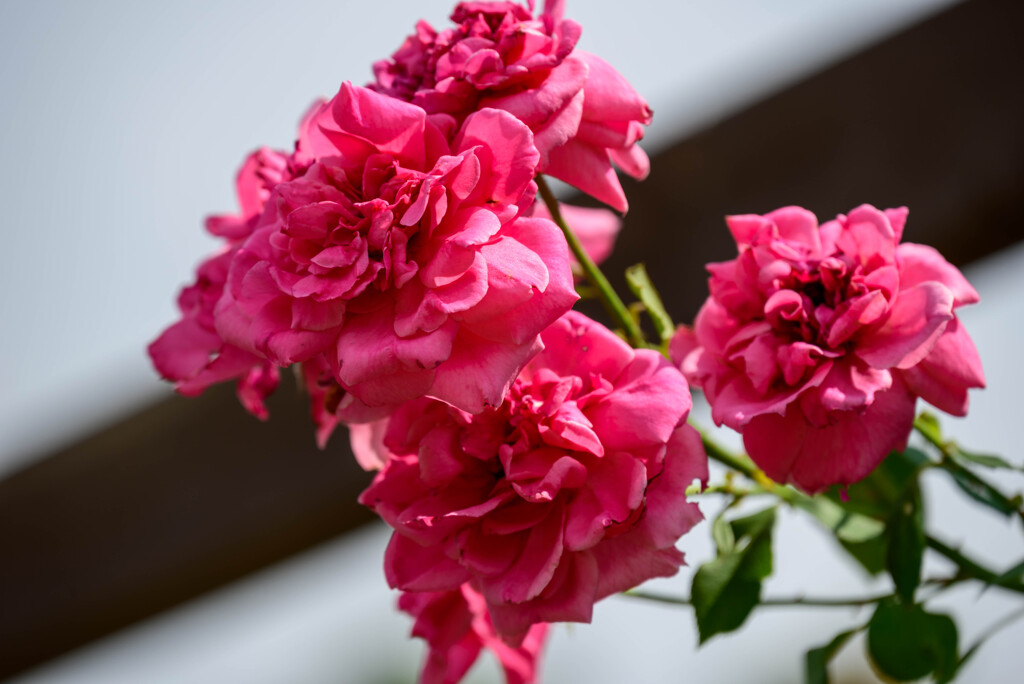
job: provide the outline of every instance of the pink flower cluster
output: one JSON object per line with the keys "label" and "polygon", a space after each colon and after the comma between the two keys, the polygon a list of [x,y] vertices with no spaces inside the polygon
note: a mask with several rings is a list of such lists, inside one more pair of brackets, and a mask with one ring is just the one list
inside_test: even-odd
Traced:
{"label": "pink flower cluster", "polygon": [[[536,197],[536,174],[554,174],[623,212],[627,205],[612,164],[640,179],[648,172],[647,158],[636,144],[651,116],[645,101],[604,61],[574,49],[581,30],[555,1],[536,17],[532,7],[509,2],[459,4],[452,13],[453,28],[438,32],[423,23],[391,59],[375,65],[376,81],[367,88],[344,83],[332,99],[315,104],[302,120],[294,151],[259,150],[246,160],[236,181],[240,214],[210,218],[206,228],[224,242],[178,299],[182,317],[149,347],[155,367],[184,394],[196,395],[215,382],[237,379],[239,398],[252,413],[266,419],[265,399],[277,386],[279,369],[298,364],[322,446],[338,423],[350,424],[353,448],[363,466],[381,471],[361,498],[396,529],[384,562],[388,583],[404,592],[399,606],[417,618],[414,632],[430,645],[422,682],[457,682],[485,647],[499,657],[509,682],[535,682],[538,656],[549,621],[590,621],[594,602],[650,578],[675,574],[684,559],[674,544],[701,516],[683,492],[695,480],[706,480],[706,458],[697,432],[684,424],[691,400],[683,374],[652,350],[634,351],[605,328],[569,310],[577,298],[567,241]],[[621,223],[610,211],[562,207],[594,261],[606,257]]]}
{"label": "pink flower cluster", "polygon": [[485,107],[507,111],[531,128],[540,156],[539,171],[561,179],[624,213],[628,205],[612,165],[640,180],[649,173],[649,159],[636,144],[643,136],[643,127],[651,122],[651,109],[620,74],[598,57],[574,48],[582,30],[576,22],[563,18],[564,0],[546,1],[543,12],[535,18],[532,8],[512,2],[461,2],[450,17],[455,26],[439,32],[423,20],[391,59],[378,62],[374,67],[376,81],[369,87],[415,104],[432,113],[443,112],[461,119]]}
{"label": "pink flower cluster", "polygon": [[809,492],[862,479],[892,450],[905,448],[913,421],[917,396],[954,415],[966,415],[969,388],[985,386],[978,352],[954,313],[958,307],[978,301],[978,295],[961,273],[930,247],[901,241],[907,209],[879,210],[866,204],[820,226],[812,213],[793,206],[762,216],[732,216],[726,220],[740,251],[736,260],[709,265],[711,295],[698,314],[693,330],[682,329],[673,342],[673,353],[691,382],[703,388],[712,407],[714,421],[742,432],[749,455],[774,481],[791,482]]}
{"label": "pink flower cluster", "polygon": [[[196,395],[214,383],[235,379],[243,406],[262,419],[281,369],[298,363],[321,447],[338,424],[349,424],[353,450],[362,467],[379,471],[361,499],[395,529],[384,559],[385,575],[429,648],[421,682],[458,683],[485,648],[497,654],[510,684],[533,683],[549,622],[590,622],[595,602],[655,577],[673,576],[685,560],[675,543],[702,517],[685,490],[707,480],[707,460],[699,434],[685,423],[692,404],[686,378],[705,389],[716,422],[742,432],[749,454],[769,476],[812,492],[865,477],[890,450],[905,447],[918,396],[957,416],[966,413],[968,388],[984,386],[980,361],[954,310],[979,298],[957,269],[928,247],[899,243],[907,212],[862,206],[819,227],[814,215],[797,207],[727,220],[740,252],[734,261],[709,265],[711,294],[692,329],[682,328],[670,345],[675,365],[651,349],[632,349],[608,329],[570,310],[577,299],[567,239],[536,198],[538,173],[558,177],[623,213],[628,207],[614,167],[639,179],[648,173],[648,159],[637,145],[651,116],[647,104],[608,63],[576,49],[581,27],[563,16],[562,0],[551,0],[538,15],[530,2],[462,2],[451,15],[452,26],[438,32],[423,21],[393,56],[374,65],[375,81],[365,88],[344,83],[334,98],[315,104],[302,120],[293,151],[259,150],[247,158],[237,177],[238,214],[209,218],[206,229],[223,242],[179,296],[180,317],[149,348],[155,367],[185,395]],[[607,257],[621,223],[609,210],[562,208],[593,260]]]}
{"label": "pink flower cluster", "polygon": [[693,481],[706,481],[707,463],[699,435],[684,422],[691,405],[685,378],[664,357],[650,350],[633,350],[606,328],[572,311],[543,332],[544,350],[530,361],[511,386],[503,404],[474,415],[435,399],[423,398],[403,405],[390,415],[380,440],[359,440],[358,444],[372,444],[382,468],[360,500],[377,511],[395,530],[385,557],[385,573],[390,586],[409,592],[478,592],[492,627],[509,645],[524,644],[538,624],[559,621],[590,622],[594,602],[654,577],[672,576],[684,561],[675,541],[702,518],[695,504],[688,502],[683,492]]}

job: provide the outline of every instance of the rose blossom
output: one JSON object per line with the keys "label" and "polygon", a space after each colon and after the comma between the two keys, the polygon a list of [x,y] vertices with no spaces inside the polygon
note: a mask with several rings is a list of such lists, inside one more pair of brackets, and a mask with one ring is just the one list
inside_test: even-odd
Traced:
{"label": "rose blossom", "polygon": [[637,144],[651,118],[650,108],[618,72],[598,57],[575,49],[582,28],[576,23],[563,17],[563,1],[546,2],[543,13],[534,18],[532,2],[526,7],[514,2],[465,2],[457,5],[451,16],[454,27],[438,32],[423,20],[391,58],[374,65],[376,79],[370,88],[415,104],[432,113],[443,112],[453,115],[460,122],[473,111],[489,107],[508,111],[530,127],[541,156],[538,171],[555,176],[625,213],[628,205],[611,163],[639,180],[649,173],[649,160]]}
{"label": "rose blossom", "polygon": [[504,402],[476,416],[426,397],[404,405],[391,415],[383,436],[382,470],[360,498],[396,529],[385,556],[385,573],[390,586],[407,591],[451,591],[468,581],[483,595],[496,630],[514,644],[537,622],[590,621],[594,601],[654,577],[674,575],[684,558],[673,544],[702,517],[695,504],[687,502],[683,492],[695,479],[706,480],[707,462],[698,434],[684,422],[691,403],[685,379],[669,362],[652,350],[633,350],[611,332],[580,314],[570,311],[542,334],[545,349],[527,365],[510,388]]}
{"label": "rose blossom", "polygon": [[879,210],[865,204],[819,227],[813,214],[796,206],[780,209],[764,216],[732,216],[726,220],[740,251],[737,259],[709,266],[711,295],[698,314],[693,332],[683,328],[672,343],[673,358],[681,362],[689,380],[705,389],[715,421],[742,432],[749,455],[774,480],[793,483],[810,493],[834,484],[855,482],[868,474],[891,450],[904,448],[912,426],[916,396],[954,415],[966,415],[968,388],[985,386],[979,356],[953,310],[979,300],[977,294],[959,271],[928,246],[900,242],[907,209]]}
{"label": "rose blossom", "polygon": [[248,156],[237,174],[236,190],[240,208],[240,214],[213,216],[205,222],[208,232],[227,241],[220,251],[199,265],[195,283],[183,289],[178,298],[182,319],[168,328],[148,348],[153,363],[163,377],[174,382],[176,390],[185,396],[197,396],[211,384],[238,378],[238,396],[245,408],[262,420],[268,418],[264,400],[278,385],[278,370],[264,359],[222,339],[215,326],[214,309],[223,292],[229,268],[243,240],[250,235],[273,187],[291,174],[290,162],[285,154],[263,147]]}
{"label": "rose blossom", "polygon": [[544,623],[533,625],[519,646],[506,644],[495,631],[482,596],[467,583],[453,590],[440,592],[406,592],[399,598],[399,608],[416,618],[412,633],[428,642],[429,651],[419,680],[420,684],[457,684],[473,665],[484,648],[491,650],[497,658],[504,671],[507,684],[531,684],[537,681],[537,662],[549,626]]}
{"label": "rose blossom", "polygon": [[427,394],[473,412],[498,403],[518,370],[540,347],[537,334],[576,301],[565,238],[551,221],[519,216],[534,201],[537,154],[530,129],[504,111],[484,110],[472,114],[457,132],[449,115],[427,115],[421,108],[345,83],[335,98],[314,112],[299,141],[306,170],[292,180],[277,185],[255,229],[232,260],[228,284],[215,312],[217,329],[224,339],[282,367],[324,354],[340,386],[365,404],[378,406],[400,402]]}

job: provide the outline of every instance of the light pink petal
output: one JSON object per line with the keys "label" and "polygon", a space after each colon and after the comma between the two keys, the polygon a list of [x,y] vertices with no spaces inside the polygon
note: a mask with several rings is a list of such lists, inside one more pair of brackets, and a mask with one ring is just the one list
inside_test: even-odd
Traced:
{"label": "light pink petal", "polygon": [[543,347],[538,338],[527,344],[506,344],[477,337],[463,327],[458,333],[452,345],[450,358],[436,369],[433,384],[426,394],[470,413],[479,413],[487,407],[500,405],[512,381],[526,362]]}
{"label": "light pink petal", "polygon": [[953,296],[948,288],[936,282],[924,282],[902,291],[890,309],[889,317],[879,329],[862,340],[855,352],[864,361],[875,368],[884,369],[895,367],[903,369],[912,367],[927,355],[952,317]]}
{"label": "light pink petal", "polygon": [[386,462],[389,455],[387,450],[383,443],[383,439],[387,424],[387,418],[364,424],[352,424],[348,426],[352,451],[358,463],[364,470],[371,471],[381,470]]}
{"label": "light pink petal", "polygon": [[521,218],[504,232],[507,236],[481,249],[481,253],[488,261],[488,293],[478,305],[460,316],[477,335],[498,342],[524,343],[545,329],[572,307],[578,299],[573,283],[568,250],[564,237],[554,224],[544,219]]}
{"label": "light pink petal", "polygon": [[900,285],[904,290],[924,282],[934,281],[945,285],[954,295],[954,307],[978,302],[980,298],[977,292],[958,269],[943,258],[939,252],[930,246],[911,243],[903,243],[897,249],[897,258],[899,263]]}
{"label": "light pink petal", "polygon": [[619,377],[614,380],[616,390],[585,411],[608,449],[629,449],[637,446],[666,442],[680,421],[685,418],[691,406],[689,390],[681,373],[659,354],[650,350],[637,350],[634,359]]}
{"label": "light pink petal", "polygon": [[330,110],[334,124],[342,133],[368,142],[379,151],[393,154],[413,168],[423,168],[425,164],[424,135],[426,113],[418,107],[352,84],[345,82],[333,100]]}
{"label": "light pink petal", "polygon": [[862,264],[880,265],[884,263],[892,263],[895,257],[895,249],[898,238],[886,214],[872,206],[865,204],[854,209],[846,217],[844,229],[839,233],[836,244],[846,254],[858,256]]}
{"label": "light pink petal", "polygon": [[584,59],[590,71],[585,84],[584,119],[591,121],[638,121],[644,124],[650,123],[651,111],[646,101],[642,98],[622,75],[603,59],[587,52],[577,50],[576,54]]}
{"label": "light pink petal", "polygon": [[870,405],[874,400],[876,392],[884,392],[892,386],[892,374],[887,370],[880,370],[865,366],[859,366],[854,362],[845,359],[835,363],[829,373],[818,388],[821,406],[828,411],[840,410],[845,411],[857,409]]}
{"label": "light pink petal", "polygon": [[609,378],[618,378],[634,359],[634,352],[625,342],[605,327],[575,311],[570,311],[555,322],[542,333],[545,348],[532,365],[556,369],[563,375],[585,377],[592,373]]}
{"label": "light pink petal", "polygon": [[536,174],[539,157],[530,129],[519,120],[507,112],[495,109],[485,109],[468,116],[453,146],[456,151],[475,149],[475,154],[481,162],[482,174],[473,194],[468,201],[480,203],[493,202],[515,205]]}
{"label": "light pink petal", "polygon": [[575,139],[550,152],[546,173],[567,183],[603,202],[622,213],[628,212],[628,203],[609,158],[606,150]]}

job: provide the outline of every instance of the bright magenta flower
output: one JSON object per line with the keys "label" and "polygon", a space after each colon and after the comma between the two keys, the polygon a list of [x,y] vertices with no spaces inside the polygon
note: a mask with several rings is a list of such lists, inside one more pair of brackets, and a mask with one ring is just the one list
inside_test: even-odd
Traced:
{"label": "bright magenta flower", "polygon": [[749,455],[771,478],[815,493],[832,484],[856,482],[868,474],[891,450],[904,448],[912,426],[916,396],[958,416],[967,413],[967,388],[984,386],[984,377],[975,347],[955,316],[954,308],[978,301],[978,295],[959,271],[928,246],[900,242],[907,209],[881,211],[866,204],[819,227],[812,213],[793,206],[762,216],[734,216],[726,219],[740,252],[733,261],[709,265],[711,294],[698,315],[693,331],[682,329],[673,342],[673,354],[691,382],[703,388],[712,407],[714,421],[742,432]]}
{"label": "bright magenta flower", "polygon": [[532,626],[521,642],[515,645],[508,644],[497,634],[489,617],[483,597],[467,583],[454,590],[439,592],[406,592],[399,598],[399,608],[413,616],[416,621],[411,634],[426,640],[429,650],[420,678],[420,684],[457,684],[473,665],[484,647],[493,652],[504,671],[507,684],[531,684],[537,681],[538,660],[549,626],[541,623]]}
{"label": "bright magenta flower", "polygon": [[228,285],[216,309],[217,330],[225,339],[282,367],[325,354],[342,389],[369,405],[392,404],[429,394],[474,413],[500,402],[512,378],[539,347],[537,334],[575,302],[567,245],[559,229],[549,220],[519,217],[534,202],[537,155],[529,129],[506,112],[485,109],[470,116],[456,133],[448,115],[428,115],[418,107],[345,83],[336,97],[314,113],[300,140],[300,158],[310,165],[302,175],[277,185],[255,231],[234,256]]}
{"label": "bright magenta flower", "polygon": [[674,575],[684,558],[673,544],[702,517],[695,504],[687,502],[683,491],[695,480],[706,480],[707,462],[698,434],[685,423],[691,400],[684,377],[655,351],[633,350],[607,329],[572,311],[542,333],[545,348],[518,376],[501,405],[474,416],[438,401],[422,399],[404,405],[391,415],[382,440],[384,467],[361,498],[396,529],[384,560],[389,585],[408,591],[451,591],[468,581],[484,595],[495,629],[514,642],[538,622],[590,621],[594,601],[652,578]]}
{"label": "bright magenta flower", "polygon": [[455,26],[439,33],[423,20],[391,59],[378,62],[374,68],[376,80],[370,87],[388,95],[414,103],[429,112],[452,114],[460,124],[471,113],[487,107],[508,111],[531,128],[541,157],[538,170],[566,181],[620,211],[627,211],[627,202],[612,166],[613,162],[631,176],[644,179],[649,171],[649,161],[637,144],[651,118],[650,108],[621,75],[600,58],[574,49],[582,28],[576,23],[563,17],[563,1],[546,2],[544,11],[535,18],[532,1],[527,7],[513,2],[463,2],[450,15]]}
{"label": "bright magenta flower", "polygon": [[278,370],[264,358],[224,341],[216,329],[214,309],[223,293],[230,266],[241,244],[251,233],[273,187],[294,173],[289,158],[282,153],[265,148],[250,154],[237,174],[236,189],[241,212],[237,215],[212,216],[206,222],[208,232],[227,241],[220,251],[199,265],[195,283],[183,289],[177,302],[183,318],[168,328],[148,348],[153,364],[163,377],[175,383],[176,390],[187,396],[197,396],[211,384],[238,378],[238,397],[247,410],[264,420],[268,417],[264,400],[278,385]]}

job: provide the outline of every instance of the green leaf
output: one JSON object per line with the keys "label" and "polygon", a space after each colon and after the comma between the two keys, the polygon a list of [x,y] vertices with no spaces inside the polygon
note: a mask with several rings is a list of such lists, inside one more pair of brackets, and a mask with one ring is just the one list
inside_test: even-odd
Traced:
{"label": "green leaf", "polygon": [[958,664],[957,643],[958,639],[956,626],[952,619],[945,615],[928,613],[921,606],[902,603],[895,599],[887,599],[879,604],[868,626],[867,644],[869,656],[874,664],[883,674],[897,681],[912,681],[934,673],[937,680],[948,681],[954,676]]}
{"label": "green leaf", "polygon": [[857,560],[873,576],[886,568],[887,537],[885,523],[861,514],[850,512],[834,501],[824,496],[798,498],[796,505],[813,515],[820,523],[833,532],[841,546]]}
{"label": "green leaf", "polygon": [[1004,572],[993,580],[990,584],[998,584],[1011,581],[1021,581],[1024,577],[1024,561],[1021,562]]}
{"label": "green leaf", "polygon": [[919,585],[923,555],[926,543],[923,525],[923,507],[919,491],[915,484],[908,489],[901,504],[897,507],[889,521],[889,540],[886,558],[886,565],[893,578],[898,593],[909,603],[913,603],[914,593]]}
{"label": "green leaf", "polygon": [[674,323],[664,307],[663,303],[646,270],[644,264],[640,263],[627,268],[625,272],[625,278],[628,286],[633,293],[643,304],[654,325],[659,337],[663,343],[671,339],[675,331]]}
{"label": "green leaf", "polygon": [[761,581],[772,572],[771,532],[775,517],[775,508],[770,508],[758,513],[728,523],[734,540],[732,549],[700,567],[694,575],[691,592],[701,645],[716,634],[731,631],[741,626],[760,599]]}
{"label": "green leaf", "polygon": [[877,575],[887,569],[887,559],[889,543],[889,534],[882,534],[861,542],[850,542],[840,539],[841,546],[871,575]]}
{"label": "green leaf", "polygon": [[914,423],[914,427],[931,442],[937,444],[943,444],[944,440],[938,418],[933,414],[926,411],[920,414],[916,419]]}
{"label": "green leaf", "polygon": [[712,525],[712,535],[719,556],[730,553],[734,550],[736,541],[732,527],[724,517],[720,515],[714,521]]}
{"label": "green leaf", "polygon": [[854,636],[861,628],[840,633],[827,644],[821,647],[809,650],[806,654],[806,661],[805,680],[806,684],[828,684],[829,680],[827,666],[831,660],[853,635]]}
{"label": "green leaf", "polygon": [[989,468],[998,469],[1007,469],[1021,471],[1020,467],[1013,464],[999,456],[988,454],[977,454],[966,451],[957,445],[955,445],[955,455],[962,460]]}
{"label": "green leaf", "polygon": [[848,487],[843,491],[834,489],[829,491],[827,496],[841,507],[849,511],[884,521],[889,519],[903,499],[905,490],[916,478],[921,468],[931,463],[926,454],[914,448],[909,448],[902,452],[893,452],[870,474],[864,479]]}
{"label": "green leaf", "polygon": [[1010,498],[980,478],[965,467],[951,459],[944,459],[940,466],[966,494],[975,500],[1008,517],[1016,513],[1020,513],[1022,502],[1020,494]]}

